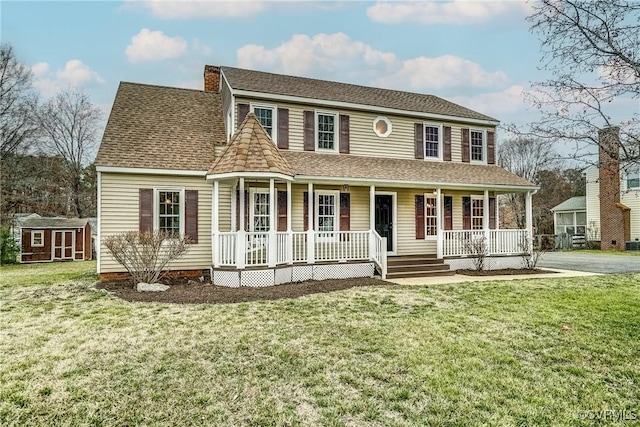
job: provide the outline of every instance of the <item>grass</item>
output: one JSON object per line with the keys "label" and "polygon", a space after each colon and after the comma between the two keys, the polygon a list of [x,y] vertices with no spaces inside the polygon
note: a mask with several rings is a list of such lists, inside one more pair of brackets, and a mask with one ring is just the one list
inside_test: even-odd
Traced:
{"label": "grass", "polygon": [[0,425],[85,425],[384,426],[461,425],[592,425],[612,422],[595,417],[621,415],[640,417],[640,351],[640,275],[597,276],[573,279],[537,279],[430,287],[358,288],[296,299],[224,305],[178,305],[126,302],[92,289],[94,262],[0,268]]}

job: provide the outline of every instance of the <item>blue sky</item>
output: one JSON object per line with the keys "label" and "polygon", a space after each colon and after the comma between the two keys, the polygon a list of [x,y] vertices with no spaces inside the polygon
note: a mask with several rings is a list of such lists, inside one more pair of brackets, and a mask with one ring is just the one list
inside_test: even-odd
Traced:
{"label": "blue sky", "polygon": [[32,66],[35,85],[45,98],[68,85],[82,86],[91,96],[93,101],[108,113],[120,81],[126,81],[201,89],[204,64],[226,65],[426,93],[437,95],[507,122],[526,123],[538,117],[522,102],[522,92],[544,75],[537,69],[540,54],[539,43],[525,19],[530,10],[528,3],[516,1],[476,1],[392,2],[302,2],[274,1],[268,2],[100,1],[1,1],[1,40],[12,44],[20,60]]}

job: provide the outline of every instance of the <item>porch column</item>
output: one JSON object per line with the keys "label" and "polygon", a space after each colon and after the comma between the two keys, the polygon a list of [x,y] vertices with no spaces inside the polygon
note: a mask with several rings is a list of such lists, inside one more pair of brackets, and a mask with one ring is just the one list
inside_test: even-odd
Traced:
{"label": "porch column", "polygon": [[287,181],[287,226],[286,224],[287,232],[287,249],[286,258],[288,264],[293,264],[293,238],[292,227],[291,208],[292,196],[291,192],[292,190],[292,186],[291,181]]}
{"label": "porch column", "polygon": [[220,258],[219,254],[220,250],[220,244],[218,236],[219,230],[219,181],[215,180],[212,192],[212,211],[211,215],[212,225],[212,241],[211,243],[214,269],[215,268],[219,267],[220,262]]}
{"label": "porch column", "polygon": [[274,178],[269,179],[269,196],[270,224],[268,236],[268,267],[276,267],[278,251],[284,249],[277,246],[277,236],[276,232],[277,228],[276,207],[277,201],[275,195],[275,187]]}
{"label": "porch column", "polygon": [[527,191],[525,199],[526,224],[526,235],[528,239],[528,248],[530,254],[533,250],[533,231],[532,208],[532,191]]}
{"label": "porch column", "polygon": [[238,184],[236,180],[233,185],[231,189],[231,231],[237,231],[238,229],[238,225],[236,219],[236,215],[238,207],[237,204],[237,200],[236,193],[238,188]]}
{"label": "porch column", "polygon": [[494,254],[494,246],[491,241],[490,230],[490,226],[489,221],[490,223],[489,206],[489,191],[485,189],[483,197],[483,230],[488,251],[489,255]]}
{"label": "porch column", "polygon": [[375,185],[370,185],[370,204],[369,208],[370,224],[369,247],[369,259],[373,261],[374,255],[375,243],[375,239],[373,233],[375,229]]}
{"label": "porch column", "polygon": [[314,222],[313,201],[313,183],[309,181],[308,186],[308,214],[307,247],[307,264],[315,264],[315,235],[313,227]]}
{"label": "porch column", "polygon": [[441,188],[436,188],[436,199],[437,235],[437,240],[436,238],[437,246],[437,258],[443,258],[443,220],[444,222],[442,205],[443,201],[441,192]]}
{"label": "porch column", "polygon": [[236,265],[239,270],[245,267],[245,248],[246,242],[245,219],[245,199],[244,195],[245,191],[245,183],[244,178],[240,178],[239,183],[239,220],[237,236],[237,242],[236,246],[237,250],[236,259]]}

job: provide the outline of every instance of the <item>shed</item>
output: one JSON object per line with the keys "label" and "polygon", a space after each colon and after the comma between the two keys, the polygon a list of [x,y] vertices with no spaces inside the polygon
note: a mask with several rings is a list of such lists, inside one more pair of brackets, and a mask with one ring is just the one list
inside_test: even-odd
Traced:
{"label": "shed", "polygon": [[25,220],[21,227],[21,263],[61,261],[87,260],[92,259],[91,240],[91,226],[88,219],[74,218],[34,218]]}
{"label": "shed", "polygon": [[551,209],[554,215],[554,226],[555,234],[559,235],[563,234],[574,235],[585,235],[587,230],[586,200],[586,196],[576,196],[578,197],[573,197],[563,202]]}

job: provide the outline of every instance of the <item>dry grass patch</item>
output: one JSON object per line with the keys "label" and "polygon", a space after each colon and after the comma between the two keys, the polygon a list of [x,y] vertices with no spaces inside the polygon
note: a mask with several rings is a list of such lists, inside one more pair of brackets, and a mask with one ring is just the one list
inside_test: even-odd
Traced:
{"label": "dry grass patch", "polygon": [[622,410],[638,412],[640,339],[636,318],[640,317],[640,275],[627,275],[572,279],[534,279],[512,282],[489,282],[437,287],[364,287],[294,299],[223,305],[182,305],[151,303],[129,303],[91,288],[95,278],[87,265],[85,272],[66,273],[53,267],[62,280],[31,284],[19,273],[35,278],[29,267],[14,269],[9,285],[0,269],[0,356],[0,425],[351,425],[394,426],[433,425],[593,425],[593,421],[580,418],[581,411]]}

